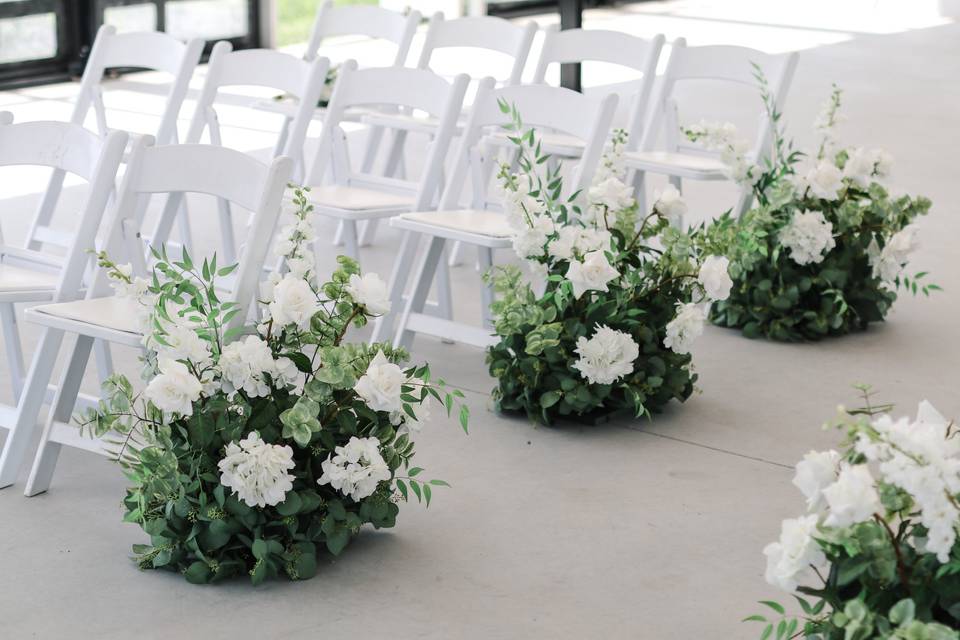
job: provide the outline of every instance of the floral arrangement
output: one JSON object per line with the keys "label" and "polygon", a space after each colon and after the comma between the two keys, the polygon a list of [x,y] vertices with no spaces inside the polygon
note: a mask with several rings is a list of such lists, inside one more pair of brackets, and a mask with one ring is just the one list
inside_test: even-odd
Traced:
{"label": "floral arrangement", "polygon": [[803,621],[785,616],[784,606],[774,601],[763,602],[776,616],[756,615],[746,619],[763,623],[762,638],[868,639],[960,640],[960,545],[956,542],[960,521],[960,445],[955,424],[942,416],[926,401],[920,404],[916,419],[890,417],[890,406],[871,406],[871,392],[862,386],[866,408],[843,412],[835,424],[846,430],[847,438],[843,451],[810,452],[796,466],[794,484],[806,498],[807,514],[783,522],[780,539],[763,549],[767,559],[766,580],[772,585],[795,595],[804,613]]}
{"label": "floral arrangement", "polygon": [[799,166],[804,155],[783,139],[779,114],[762,75],[758,73],[764,104],[775,125],[774,153],[763,169],[746,156],[747,144],[732,125],[705,122],[683,129],[688,138],[720,154],[731,178],[751,188],[757,206],[737,221],[727,212],[706,231],[731,260],[730,273],[735,283],[728,298],[713,305],[710,318],[717,325],[738,328],[748,337],[762,336],[781,341],[813,340],[863,329],[871,322],[882,321],[895,300],[898,287],[926,294],[940,287],[924,283],[925,271],[910,277],[903,271],[918,244],[915,218],[928,212],[931,202],[924,197],[894,196],[883,183],[891,172],[892,156],[881,149],[837,147],[834,130],[840,119],[841,92],[835,88],[815,126],[823,135],[818,151],[805,170]]}
{"label": "floral arrangement", "polygon": [[532,129],[525,130],[516,109],[502,103],[500,108],[512,118],[508,133],[518,150],[518,174],[503,164],[499,173],[516,253],[525,261],[538,284],[538,292],[524,281],[518,266],[499,267],[487,275],[497,295],[492,307],[499,342],[487,351],[488,368],[499,384],[492,394],[499,410],[522,411],[532,420],[548,424],[561,415],[589,420],[619,412],[650,415],[672,399],[683,401],[691,395],[696,377],[691,364],[690,345],[702,333],[709,303],[726,297],[732,285],[725,256],[711,255],[703,230],[684,232],[670,225],[686,211],[686,205],[671,185],[658,194],[652,212],[639,220],[639,205],[619,176],[623,174],[621,156],[626,137],[622,131],[616,132],[588,195],[589,206],[578,205],[579,193],[562,202],[560,167],[548,162]]}
{"label": "floral arrangement", "polygon": [[126,520],[141,525],[151,542],[133,547],[140,567],[176,570],[193,583],[214,582],[233,575],[249,574],[254,584],[282,573],[295,580],[313,577],[321,549],[338,555],[366,522],[378,528],[394,526],[399,504],[413,494],[429,506],[433,487],[447,485],[441,480],[424,480],[421,468],[412,466],[415,438],[434,398],[449,413],[458,406],[462,429],[467,430],[468,410],[459,391],[445,391],[443,381],[432,381],[428,366],[401,368],[407,354],[385,346],[346,343],[346,330],[390,309],[385,283],[373,274],[360,275],[356,262],[342,257],[329,283],[318,285],[308,244],[313,238],[312,210],[303,191],[296,191],[296,222],[282,231],[281,249],[289,272],[274,273],[262,289],[263,316],[257,326],[232,328],[238,306],[218,299],[216,280],[228,275],[235,267],[217,268],[216,257],[197,266],[185,252],[180,262],[168,259],[165,250],[157,253],[152,281],[133,277],[129,267],[115,264],[101,253],[99,265],[107,270],[119,295],[136,298],[143,312],[146,388],[137,395],[128,379],[117,375],[106,381],[100,406],[77,418],[83,430],[112,442],[131,484],[125,497]]}

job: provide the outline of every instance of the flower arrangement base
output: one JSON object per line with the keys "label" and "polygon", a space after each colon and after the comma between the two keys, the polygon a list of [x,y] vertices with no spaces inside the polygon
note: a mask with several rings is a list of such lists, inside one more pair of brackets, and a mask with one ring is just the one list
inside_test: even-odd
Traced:
{"label": "flower arrangement base", "polygon": [[[597,409],[581,415],[572,414],[563,416],[556,416],[544,426],[555,426],[559,423],[569,423],[593,427],[610,423],[617,420],[634,418],[634,411],[628,408],[618,408],[614,409]],[[528,419],[527,413],[519,409],[508,409],[496,408],[497,413],[504,416]]]}

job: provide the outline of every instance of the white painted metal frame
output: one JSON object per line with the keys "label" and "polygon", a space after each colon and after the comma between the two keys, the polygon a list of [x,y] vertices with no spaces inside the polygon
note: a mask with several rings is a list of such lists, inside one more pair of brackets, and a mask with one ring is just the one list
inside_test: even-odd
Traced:
{"label": "white painted metal frame", "polygon": [[320,5],[313,24],[305,55],[306,60],[312,60],[317,57],[324,40],[331,37],[359,35],[374,39],[384,39],[397,45],[393,66],[405,66],[413,38],[421,19],[421,14],[415,10],[411,11],[406,15],[376,6],[368,5],[347,5],[335,6],[331,0],[327,0]]}
{"label": "white painted metal frame", "polygon": [[[194,39],[184,43],[163,32],[116,33],[116,27],[105,25],[99,29],[86,65],[70,121],[82,126],[90,111],[94,111],[97,131],[104,137],[109,131],[101,84],[106,70],[112,68],[136,68],[165,72],[173,77],[155,137],[159,144],[174,144],[178,141],[177,119],[192,76],[203,50],[203,39]],[[54,170],[51,176],[30,232],[31,242],[28,248],[37,250],[41,243],[56,243],[64,247],[71,240],[49,228],[61,191],[65,175],[62,171]],[[189,244],[189,229],[183,228],[184,242]]]}
{"label": "white painted metal frame", "polygon": [[[618,31],[574,29],[559,31],[555,25],[545,30],[543,44],[533,78],[534,84],[543,84],[550,65],[571,63],[602,62],[617,65],[638,71],[641,76],[632,85],[631,104],[625,128],[630,138],[639,140],[643,134],[657,66],[665,40],[664,36],[659,34],[649,40]],[[544,150],[554,156],[577,157],[582,150],[584,142],[569,137],[553,136],[544,131],[542,139]]]}
{"label": "white painted metal frame", "polygon": [[[526,127],[558,131],[587,141],[584,151],[565,185],[564,198],[588,187],[602,155],[618,99],[613,93],[596,100],[566,89],[539,85],[514,86],[493,90],[492,81],[482,83],[456,154],[456,164],[437,211],[406,214],[393,219],[391,225],[406,231],[391,277],[390,291],[393,314],[377,320],[372,341],[384,340],[391,334],[394,315],[400,316],[393,342],[396,346],[409,346],[417,332],[477,346],[491,345],[489,306],[493,298],[492,287],[481,286],[481,304],[485,329],[424,313],[424,305],[438,268],[443,269],[442,258],[447,241],[457,241],[478,246],[481,270],[487,271],[493,264],[493,249],[511,247],[510,230],[501,212],[489,210],[494,206],[487,193],[501,146],[483,144],[482,133],[508,123],[498,104],[500,100],[517,107]],[[422,235],[428,239],[428,246],[414,271],[412,292],[404,298],[408,275]],[[471,208],[463,209],[461,203],[462,188],[469,178],[472,185]]]}
{"label": "white painted metal frame", "polygon": [[[14,302],[69,302],[81,294],[90,259],[87,249],[92,248],[106,208],[112,194],[118,169],[122,162],[129,135],[120,131],[110,132],[101,137],[77,124],[52,122],[32,122],[14,125],[9,114],[0,114],[0,137],[0,166],[36,165],[79,176],[89,183],[86,198],[79,210],[75,232],[63,258],[51,261],[49,256],[37,250],[0,246],[0,273],[11,267],[27,270],[47,270],[54,275],[54,287],[4,287],[0,281],[0,305],[4,310],[4,332],[10,372],[17,386],[16,406],[0,406],[0,426],[10,429],[0,459],[0,489],[13,483],[29,442],[31,433],[42,404],[48,395],[48,384],[55,357],[52,343],[45,334],[36,350],[28,373],[24,376],[22,369],[22,351],[13,310]],[[145,136],[142,143],[153,142],[149,136]]]}
{"label": "white painted metal frame", "polygon": [[[391,67],[357,70],[355,62],[349,61],[343,65],[325,117],[317,155],[308,175],[306,184],[314,188],[310,197],[318,213],[342,220],[346,255],[359,260],[358,221],[388,218],[407,211],[434,209],[438,197],[445,156],[455,130],[469,78],[462,73],[451,82],[427,70]],[[356,171],[351,165],[344,135],[340,126],[349,108],[374,106],[424,112],[438,121],[438,126],[427,150],[427,157],[419,180],[413,181],[376,175],[361,168]],[[409,122],[399,120],[383,126],[402,131]],[[368,201],[368,205],[350,203],[357,198]],[[325,185],[328,175],[333,183]],[[383,194],[385,198],[372,197],[376,194]]]}
{"label": "white painted metal frame", "polygon": [[[298,101],[294,118],[285,118],[275,144],[272,157],[287,156],[295,160],[293,181],[302,181],[305,172],[304,149],[308,128],[313,117],[315,106],[322,93],[329,65],[328,58],[319,57],[309,61],[275,50],[261,49],[233,51],[230,42],[222,41],[215,45],[210,57],[205,81],[186,140],[187,143],[199,143],[204,133],[208,134],[210,144],[223,145],[216,106],[219,91],[224,87],[237,86],[254,86],[274,89],[296,97]],[[222,258],[227,265],[236,261],[237,247],[233,224],[232,210],[227,200],[219,199],[218,206],[223,252]]]}
{"label": "white painted metal frame", "polygon": [[[659,92],[651,110],[650,121],[638,148],[629,144],[624,163],[633,173],[633,183],[643,204],[644,182],[646,172],[666,174],[679,191],[682,187],[682,179],[705,180],[728,180],[725,168],[716,153],[712,153],[682,138],[677,114],[678,107],[674,94],[677,84],[686,81],[708,80],[757,87],[753,64],[757,65],[766,77],[775,102],[781,108],[791,85],[798,57],[795,52],[775,55],[744,47],[721,45],[687,47],[684,38],[674,42]],[[774,125],[761,107],[758,130],[749,157],[756,162],[768,154]],[[749,208],[753,194],[749,187],[741,187],[735,211],[741,214]],[[665,151],[653,151],[661,130],[665,144]]]}
{"label": "white painted metal frame", "polygon": [[[227,200],[253,213],[250,237],[243,250],[231,291],[224,299],[236,302],[240,310],[229,327],[242,325],[258,288],[260,275],[279,214],[284,188],[291,175],[293,162],[287,157],[276,158],[268,166],[238,151],[211,145],[181,145],[150,147],[140,143],[134,147],[118,198],[106,246],[113,255],[123,254],[132,262],[135,274],[146,276],[146,263],[138,224],[149,199],[156,194],[169,194],[172,201],[188,192],[203,193]],[[84,300],[62,304],[41,305],[27,310],[26,319],[44,327],[40,347],[25,388],[19,418],[0,458],[0,487],[13,483],[40,409],[37,390],[46,388],[65,333],[78,335],[48,415],[25,492],[28,496],[45,491],[49,486],[62,444],[104,454],[102,442],[84,438],[70,421],[93,342],[97,339],[138,348],[142,340],[134,321],[115,317],[118,309],[128,309],[127,314],[136,314],[130,303],[107,294],[109,285],[101,269]]]}

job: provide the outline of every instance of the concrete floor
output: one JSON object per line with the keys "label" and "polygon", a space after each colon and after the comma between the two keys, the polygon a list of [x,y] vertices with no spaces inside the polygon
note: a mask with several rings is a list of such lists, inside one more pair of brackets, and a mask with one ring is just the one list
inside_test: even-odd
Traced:
{"label": "concrete floor", "polygon": [[[903,297],[885,324],[863,334],[804,346],[751,342],[731,332],[710,327],[693,352],[703,392],[650,421],[630,421],[594,428],[539,428],[492,413],[482,351],[420,338],[413,354],[465,391],[473,412],[470,436],[435,416],[418,440],[418,464],[451,483],[428,509],[407,504],[392,531],[365,530],[340,558],[325,564],[316,578],[303,584],[275,581],[254,590],[244,580],[209,588],[192,587],[176,575],[139,572],[128,559],[130,545],[144,539],[137,527],[120,523],[124,478],[108,460],[65,450],[50,493],[26,500],[17,486],[0,494],[0,638],[299,638],[363,636],[377,638],[752,638],[757,630],[738,621],[756,610],[755,600],[782,596],[764,584],[762,547],[779,533],[779,520],[799,514],[803,503],[791,484],[791,465],[809,449],[832,446],[837,436],[820,428],[839,402],[856,402],[849,384],[870,381],[905,413],[927,397],[947,415],[960,416],[960,294],[955,242],[960,235],[957,188],[960,98],[960,25],[893,24],[866,34],[862,29],[795,26],[788,30],[804,49],[786,112],[799,143],[812,142],[808,126],[834,80],[847,90],[844,141],[886,148],[896,156],[895,183],[903,190],[932,197],[935,208],[920,224],[923,246],[910,268],[929,270],[946,291],[928,300]],[[72,87],[50,87],[0,96],[24,120],[59,111]],[[38,196],[28,180],[0,182],[1,212],[31,211]],[[729,190],[693,187],[688,191],[692,213],[707,217],[730,205]],[[732,40],[777,49],[779,28],[733,21]],[[462,316],[476,317],[477,275],[467,266],[453,272]],[[367,269],[387,273],[397,237],[387,229],[363,256]],[[237,124],[236,137],[259,149],[260,122]],[[619,16],[625,25],[643,24],[632,4]],[[612,13],[588,13],[588,26],[605,26]],[[716,34],[696,18],[686,24],[698,34]]]}

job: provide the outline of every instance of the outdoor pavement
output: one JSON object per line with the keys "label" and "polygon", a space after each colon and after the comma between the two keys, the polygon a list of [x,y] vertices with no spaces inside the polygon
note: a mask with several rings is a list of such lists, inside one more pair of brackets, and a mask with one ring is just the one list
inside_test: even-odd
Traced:
{"label": "outdoor pavement", "polygon": [[[957,265],[960,83],[960,26],[916,11],[900,20],[869,14],[774,24],[776,16],[714,16],[710,2],[628,5],[620,12],[589,12],[586,26],[685,35],[694,45],[723,39],[772,51],[801,47],[800,64],[784,113],[799,144],[809,147],[815,141],[809,126],[834,81],[846,90],[841,138],[850,145],[883,146],[896,157],[894,184],[910,194],[925,194],[935,202],[930,216],[920,221],[922,247],[909,269],[928,270],[945,291],[928,299],[903,296],[885,323],[861,334],[814,344],[786,345],[744,339],[735,333],[710,326],[693,351],[701,392],[653,418],[592,427],[566,424],[547,429],[493,413],[482,350],[418,338],[412,354],[465,393],[472,412],[469,436],[436,411],[417,441],[417,464],[453,487],[436,491],[430,508],[406,504],[393,531],[365,530],[339,558],[324,562],[316,578],[303,584],[277,580],[255,589],[242,580],[207,588],[189,585],[177,574],[139,572],[129,559],[130,545],[145,540],[137,526],[120,523],[124,478],[111,461],[65,449],[50,493],[30,499],[22,497],[23,482],[0,493],[0,638],[368,638],[723,639],[758,637],[758,628],[741,622],[765,598],[788,599],[764,583],[762,547],[778,535],[780,519],[801,514],[804,501],[791,484],[791,466],[809,449],[833,446],[839,435],[820,428],[840,403],[857,404],[852,383],[867,382],[907,414],[925,397],[947,415],[960,416],[960,269]],[[37,201],[42,179],[24,173],[0,176],[0,216],[6,237],[14,240]],[[18,119],[65,118],[74,86],[62,85],[0,94],[0,109],[13,109]],[[269,118],[243,116],[225,112],[230,138],[248,150],[269,148]],[[478,277],[470,260],[453,271],[457,317],[478,319]],[[729,188],[694,186],[687,191],[693,221],[717,214],[734,202]],[[363,255],[364,268],[387,275],[399,236],[386,227]],[[130,125],[146,125],[157,104],[120,93],[142,80],[119,80],[109,100],[127,106]],[[742,116],[757,111],[753,98],[709,104]],[[121,369],[135,371],[135,353],[117,354]],[[6,375],[0,375],[0,399],[9,400]],[[197,223],[205,242],[213,228]],[[211,213],[208,204],[197,203],[196,214]],[[332,267],[334,250],[323,258]]]}

